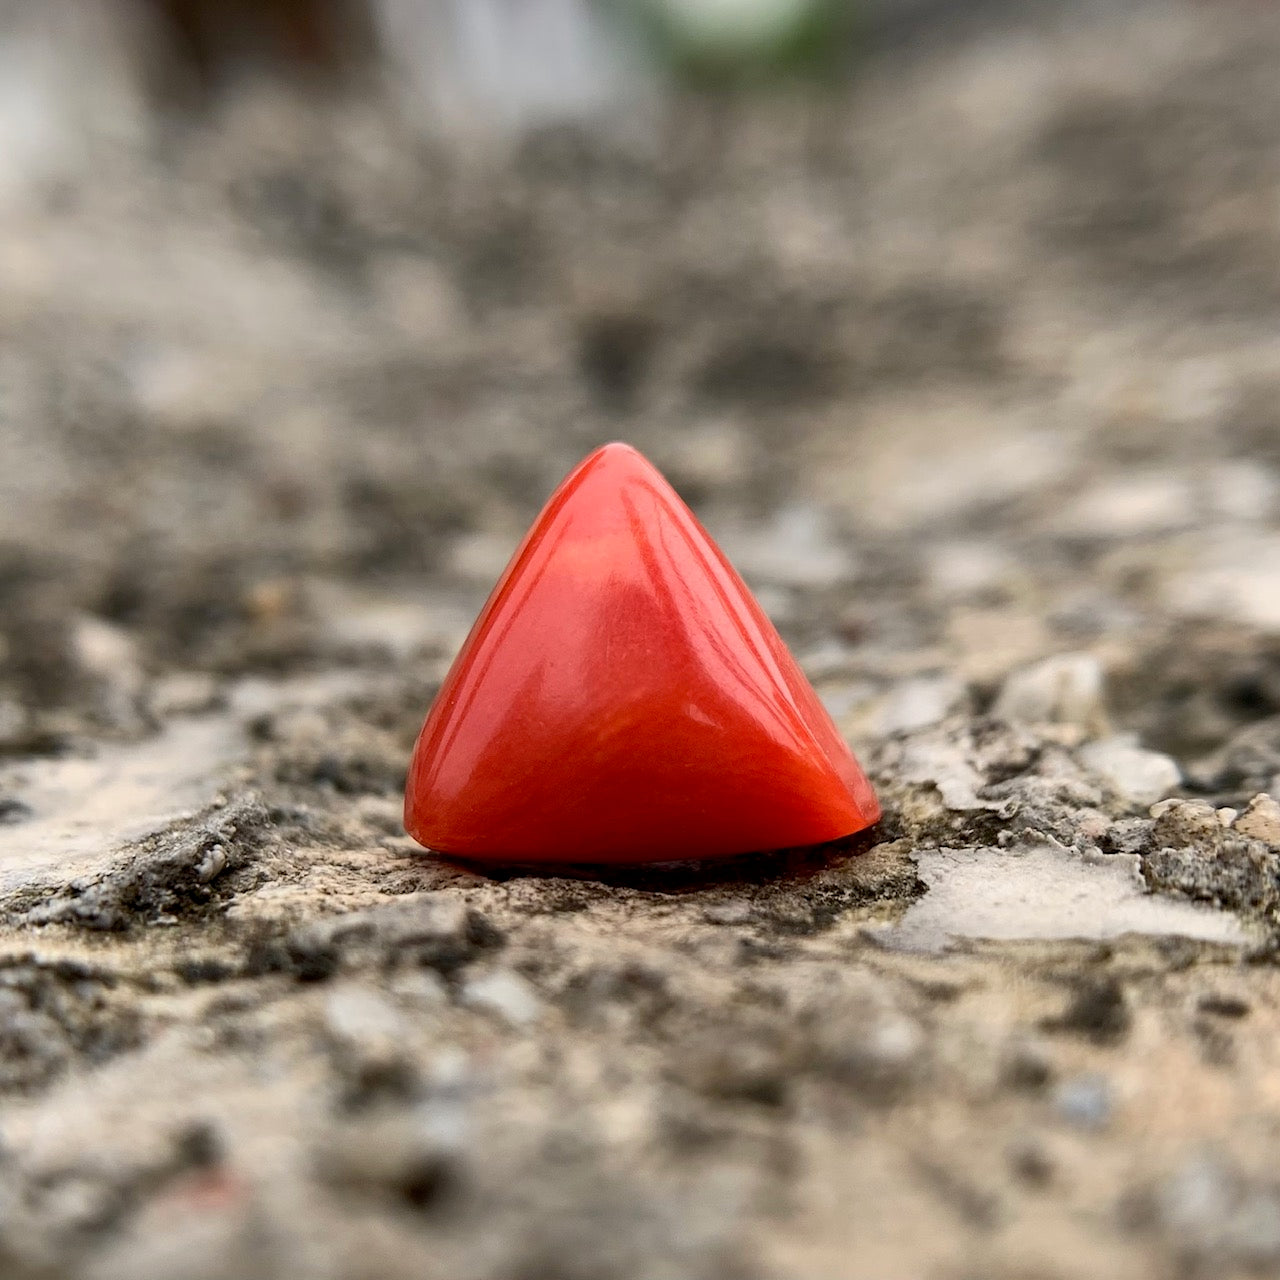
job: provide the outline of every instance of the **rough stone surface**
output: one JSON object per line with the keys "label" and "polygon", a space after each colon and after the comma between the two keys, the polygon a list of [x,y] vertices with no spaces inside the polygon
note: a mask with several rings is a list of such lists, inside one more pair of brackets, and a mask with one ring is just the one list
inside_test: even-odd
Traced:
{"label": "rough stone surface", "polygon": [[[208,119],[101,133],[83,162],[0,202],[0,1276],[34,1280],[1244,1280],[1280,1269],[1280,1201],[1270,1092],[1280,1027],[1280,510],[1280,221],[1280,23],[1267,5],[1168,4],[978,7],[942,37],[871,50],[833,101],[684,99],[622,139],[549,128],[504,151],[427,145],[373,98],[342,102],[239,84]],[[616,436],[642,447],[733,549],[878,783],[886,821],[853,844],[638,871],[484,874],[419,852],[400,830],[403,772],[424,712],[486,589],[546,492],[588,448]]]}
{"label": "rough stone surface", "polygon": [[1280,805],[1269,794],[1259,794],[1252,799],[1243,813],[1233,814],[1229,824],[1233,830],[1249,837],[1260,840],[1274,849],[1280,849]]}

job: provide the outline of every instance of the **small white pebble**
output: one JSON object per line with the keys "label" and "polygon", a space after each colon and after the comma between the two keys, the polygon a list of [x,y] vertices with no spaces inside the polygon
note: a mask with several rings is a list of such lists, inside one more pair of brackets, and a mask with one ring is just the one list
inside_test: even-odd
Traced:
{"label": "small white pebble", "polygon": [[704,919],[709,923],[720,925],[739,925],[749,923],[752,917],[752,910],[750,902],[740,899],[734,899],[711,904],[704,909]]}
{"label": "small white pebble", "polygon": [[1181,773],[1175,761],[1167,755],[1142,748],[1129,735],[1118,735],[1087,744],[1080,752],[1081,762],[1123,799],[1134,804],[1153,805],[1181,783]]}
{"label": "small white pebble", "polygon": [[472,1008],[495,1014],[514,1026],[523,1026],[534,1022],[541,1014],[541,1003],[533,987],[516,973],[508,971],[496,971],[468,981],[462,991],[462,1003]]}
{"label": "small white pebble", "polygon": [[228,858],[224,846],[220,844],[215,844],[208,849],[196,869],[197,879],[202,883],[208,883],[218,876],[228,866]]}
{"label": "small white pebble", "polygon": [[996,717],[1011,722],[1077,724],[1093,732],[1103,732],[1107,721],[1104,699],[1104,674],[1099,660],[1089,653],[1066,653],[1052,656],[1013,672],[1006,678],[992,710]]}
{"label": "small white pebble", "polygon": [[329,993],[324,1006],[325,1024],[330,1034],[341,1043],[364,1047],[370,1046],[397,1045],[403,1040],[405,1033],[402,1019],[396,1008],[372,988],[352,984],[337,986]]}

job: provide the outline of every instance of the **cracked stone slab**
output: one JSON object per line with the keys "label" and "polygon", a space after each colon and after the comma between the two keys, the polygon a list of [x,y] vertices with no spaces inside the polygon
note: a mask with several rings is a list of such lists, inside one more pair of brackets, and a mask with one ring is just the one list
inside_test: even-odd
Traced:
{"label": "cracked stone slab", "polygon": [[1239,948],[1251,942],[1250,933],[1235,914],[1150,894],[1141,879],[1137,855],[1088,855],[1044,843],[1005,850],[986,848],[944,848],[918,853],[918,874],[929,890],[893,925],[883,928],[878,935],[886,945],[935,952],[960,939],[1004,940],[1107,939],[1133,934],[1182,937]]}
{"label": "cracked stone slab", "polygon": [[212,805],[234,766],[249,754],[248,722],[265,711],[283,706],[324,704],[359,686],[359,677],[341,672],[281,682],[245,680],[228,692],[225,709],[188,717],[174,717],[154,736],[132,744],[99,743],[92,754],[26,760],[0,768],[0,793],[22,805],[22,820],[0,824],[0,897],[44,887],[55,890],[79,878],[108,870],[119,852]]}

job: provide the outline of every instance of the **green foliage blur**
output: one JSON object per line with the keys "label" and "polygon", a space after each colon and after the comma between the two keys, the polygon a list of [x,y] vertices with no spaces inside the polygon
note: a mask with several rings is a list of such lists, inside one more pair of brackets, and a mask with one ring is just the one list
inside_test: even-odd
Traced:
{"label": "green foliage blur", "polygon": [[650,57],[680,81],[703,88],[764,86],[777,81],[835,78],[847,66],[859,29],[859,7],[856,0],[631,0],[607,0],[631,24]]}

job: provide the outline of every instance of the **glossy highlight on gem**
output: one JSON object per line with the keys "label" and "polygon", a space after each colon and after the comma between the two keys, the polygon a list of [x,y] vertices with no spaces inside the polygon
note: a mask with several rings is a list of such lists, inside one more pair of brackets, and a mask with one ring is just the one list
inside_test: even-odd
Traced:
{"label": "glossy highlight on gem", "polygon": [[560,485],[527,534],[484,607],[430,709],[411,760],[405,798],[405,829],[429,849],[474,861],[619,864],[716,857],[815,844],[848,836],[877,822],[881,811],[872,787],[780,637],[729,562],[661,474],[632,447],[611,443],[590,454]]}

